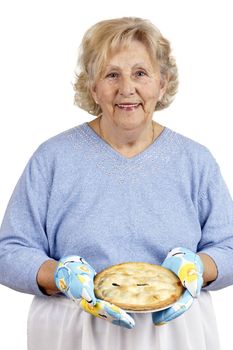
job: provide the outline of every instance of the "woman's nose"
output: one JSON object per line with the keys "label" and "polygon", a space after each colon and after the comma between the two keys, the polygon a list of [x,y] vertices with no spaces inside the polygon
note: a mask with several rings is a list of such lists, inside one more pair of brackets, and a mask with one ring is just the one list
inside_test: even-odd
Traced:
{"label": "woman's nose", "polygon": [[133,95],[135,92],[135,86],[134,81],[130,78],[132,77],[122,77],[120,82],[119,89],[119,94],[125,97],[127,97]]}

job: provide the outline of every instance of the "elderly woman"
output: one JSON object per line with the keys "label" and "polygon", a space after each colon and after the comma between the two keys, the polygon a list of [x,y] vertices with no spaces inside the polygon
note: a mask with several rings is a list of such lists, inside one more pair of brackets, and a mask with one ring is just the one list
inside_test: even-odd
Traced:
{"label": "elderly woman", "polygon": [[[152,119],[155,111],[168,107],[177,91],[177,67],[170,51],[170,44],[149,21],[137,18],[121,18],[97,23],[87,31],[83,39],[79,62],[80,69],[75,84],[75,103],[96,118],[50,139],[38,148],[28,163],[12,195],[1,227],[0,244],[1,283],[18,291],[35,295],[29,314],[28,325],[28,346],[30,350],[56,349],[105,350],[109,349],[206,350],[219,350],[215,320],[209,290],[217,290],[233,284],[233,241],[232,228],[233,214],[232,201],[214,158],[205,147],[161,125]],[[185,288],[185,292],[175,305],[163,311],[152,313],[128,314],[124,311],[95,297],[93,287],[93,275],[105,268],[125,261],[140,261],[167,266],[179,276]],[[195,264],[190,280],[196,282],[194,290],[181,277],[177,268],[177,255],[188,264]]]}

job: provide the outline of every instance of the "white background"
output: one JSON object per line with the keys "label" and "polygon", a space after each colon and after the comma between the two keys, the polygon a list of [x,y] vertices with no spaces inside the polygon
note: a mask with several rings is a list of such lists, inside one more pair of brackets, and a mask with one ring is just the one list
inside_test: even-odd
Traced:
{"label": "white background", "polygon": [[[150,1],[100,0],[96,1],[60,0],[7,0],[0,4],[0,102],[0,162],[1,166],[0,197],[0,219],[2,219],[7,203],[15,185],[28,159],[41,142],[64,130],[91,119],[91,117],[73,105],[73,93],[72,86],[78,46],[85,30],[91,25],[102,19],[126,16],[136,16],[150,19],[172,43],[173,51],[179,68],[180,84],[179,92],[174,103],[166,110],[156,113],[153,119],[207,146],[216,157],[231,193],[233,193],[232,142],[232,126],[233,109],[232,105],[233,57],[232,40],[233,26],[230,0],[206,1],[201,0],[191,1],[178,1],[172,0]],[[26,349],[26,323],[28,310],[32,297],[15,292],[0,285],[0,312],[1,346],[5,349]],[[232,329],[231,324],[233,308],[232,286],[212,294],[223,350],[232,350]]]}

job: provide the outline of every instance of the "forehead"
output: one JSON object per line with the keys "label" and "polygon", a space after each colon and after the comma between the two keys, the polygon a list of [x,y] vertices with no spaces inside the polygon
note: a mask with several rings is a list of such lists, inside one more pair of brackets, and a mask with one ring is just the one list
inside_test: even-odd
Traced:
{"label": "forehead", "polygon": [[150,66],[151,68],[156,66],[156,62],[152,58],[148,50],[144,44],[138,41],[133,41],[127,44],[123,45],[122,45],[111,52],[109,54],[107,57],[105,64],[105,68],[108,68],[112,66],[127,67],[131,67],[137,65],[143,65]]}

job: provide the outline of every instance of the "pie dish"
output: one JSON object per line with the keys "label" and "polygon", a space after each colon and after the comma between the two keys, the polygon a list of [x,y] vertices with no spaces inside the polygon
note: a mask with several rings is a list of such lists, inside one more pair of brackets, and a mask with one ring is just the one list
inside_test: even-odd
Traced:
{"label": "pie dish", "polygon": [[140,312],[157,311],[164,309],[172,305],[180,297],[183,292],[183,287],[178,277],[171,271],[161,266],[142,262],[128,262],[112,266],[102,271],[95,276],[94,283],[94,291],[97,298],[107,301],[120,307],[128,311]]}

